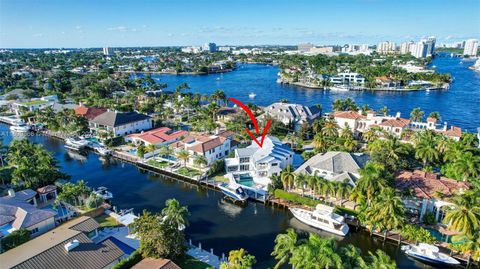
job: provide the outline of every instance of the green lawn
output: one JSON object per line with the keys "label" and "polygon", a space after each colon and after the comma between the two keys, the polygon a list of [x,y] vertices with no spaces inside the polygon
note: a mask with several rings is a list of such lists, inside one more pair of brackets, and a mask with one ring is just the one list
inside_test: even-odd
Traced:
{"label": "green lawn", "polygon": [[221,175],[217,175],[213,177],[215,181],[223,182],[228,183],[229,181],[228,179]]}
{"label": "green lawn", "polygon": [[153,159],[151,159],[146,163],[148,164],[155,167],[160,168],[165,168],[170,166],[170,163],[166,161],[157,161]]}
{"label": "green lawn", "polygon": [[48,103],[48,101],[42,100],[34,100],[30,101],[24,102],[21,104],[29,106],[30,105],[36,105]]}
{"label": "green lawn", "polygon": [[201,174],[198,170],[187,167],[182,167],[177,170],[176,169],[176,173],[190,177],[192,177],[197,176]]}
{"label": "green lawn", "polygon": [[114,218],[108,215],[104,214],[101,215],[94,218],[100,225],[100,227],[110,227],[119,226],[119,225]]}
{"label": "green lawn", "polygon": [[203,262],[196,260],[192,257],[187,255],[187,258],[183,261],[177,263],[178,266],[183,269],[207,269],[214,268],[209,265]]}

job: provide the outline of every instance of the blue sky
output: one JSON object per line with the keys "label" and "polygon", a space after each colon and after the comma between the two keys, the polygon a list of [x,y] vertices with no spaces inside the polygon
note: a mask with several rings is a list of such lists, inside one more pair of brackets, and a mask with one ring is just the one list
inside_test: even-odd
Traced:
{"label": "blue sky", "polygon": [[420,38],[429,35],[435,35],[441,43],[471,38],[478,38],[480,34],[480,0],[335,0],[331,1],[315,0],[310,1],[302,0],[208,0],[171,1],[163,0],[81,0],[77,1],[59,0],[0,0],[0,48],[65,47],[142,46],[197,45],[207,42],[236,45],[281,44],[295,44],[303,42],[311,42],[318,44],[375,43],[382,40],[400,41]]}

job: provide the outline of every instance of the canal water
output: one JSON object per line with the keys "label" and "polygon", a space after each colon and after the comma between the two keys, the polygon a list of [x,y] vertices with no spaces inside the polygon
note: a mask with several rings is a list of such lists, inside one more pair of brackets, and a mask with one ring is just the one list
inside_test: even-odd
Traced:
{"label": "canal water", "polygon": [[[188,75],[151,75],[154,79],[168,85],[167,90],[173,90],[183,82],[187,82],[191,88],[189,92],[199,92],[203,94],[210,94],[219,89],[224,90],[227,96],[236,98],[244,102],[250,102],[258,105],[265,106],[285,98],[290,102],[308,105],[322,104],[324,111],[330,111],[332,102],[337,99],[353,98],[360,105],[367,104],[374,109],[379,109],[386,105],[390,110],[390,114],[394,114],[398,111],[407,119],[412,109],[418,107],[425,111],[427,116],[431,111],[440,111],[442,120],[454,125],[459,126],[472,132],[476,132],[476,128],[480,126],[480,73],[468,69],[475,61],[463,61],[459,58],[451,58],[448,54],[442,53],[430,63],[438,72],[451,74],[456,79],[451,85],[450,90],[446,91],[389,92],[334,92],[290,86],[280,85],[276,81],[279,68],[275,66],[256,64],[240,64],[237,70],[229,73],[202,76]],[[250,99],[248,95],[253,92],[257,94],[254,99]]]}
{"label": "canal water", "polygon": [[[258,262],[255,268],[271,268],[276,261],[269,255],[273,249],[275,236],[290,227],[306,232],[315,232],[325,237],[331,237],[332,235],[309,227],[300,223],[286,210],[267,207],[262,204],[250,202],[244,207],[237,206],[223,200],[223,195],[215,191],[154,174],[140,169],[133,165],[113,160],[102,160],[98,155],[91,153],[85,156],[67,151],[60,140],[41,136],[28,136],[29,141],[42,144],[58,161],[62,171],[71,175],[73,181],[83,179],[92,187],[106,186],[114,195],[113,203],[120,209],[133,208],[135,213],[141,213],[144,209],[154,212],[160,211],[164,206],[165,201],[170,198],[177,198],[183,205],[187,205],[191,215],[189,219],[190,225],[186,230],[187,237],[192,239],[194,243],[202,242],[202,247],[208,249],[213,248],[216,255],[227,254],[230,249],[244,248],[254,255]],[[353,231],[344,238],[336,237],[340,245],[353,244],[361,249],[364,254],[380,248],[393,257],[401,268],[424,267],[420,264],[408,259],[395,244],[384,244],[381,239],[369,237],[365,232],[357,233]],[[0,132],[3,136],[4,144],[9,144],[12,139],[18,139],[22,137],[12,137],[6,125],[0,123]]]}

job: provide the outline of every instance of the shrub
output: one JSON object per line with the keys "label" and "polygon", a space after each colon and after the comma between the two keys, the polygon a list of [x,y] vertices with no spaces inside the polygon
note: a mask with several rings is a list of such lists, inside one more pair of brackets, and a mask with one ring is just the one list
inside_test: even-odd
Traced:
{"label": "shrub", "polygon": [[407,240],[416,242],[433,243],[436,241],[436,240],[431,233],[427,230],[421,227],[409,224],[407,224],[402,228],[401,235]]}
{"label": "shrub", "polygon": [[10,234],[5,237],[1,240],[1,246],[3,251],[7,251],[8,250],[16,247],[30,240],[30,231],[26,229],[20,229],[14,231]]}
{"label": "shrub", "polygon": [[208,176],[216,175],[217,174],[221,173],[225,173],[225,161],[223,160],[218,160],[213,163],[208,171]]}
{"label": "shrub", "polygon": [[435,215],[433,213],[429,212],[424,215],[423,220],[424,224],[428,225],[432,225],[436,223]]}
{"label": "shrub", "polygon": [[138,250],[133,252],[132,252],[129,257],[121,261],[113,266],[112,269],[127,269],[132,267],[136,264],[140,262],[142,260],[142,256],[140,252]]}

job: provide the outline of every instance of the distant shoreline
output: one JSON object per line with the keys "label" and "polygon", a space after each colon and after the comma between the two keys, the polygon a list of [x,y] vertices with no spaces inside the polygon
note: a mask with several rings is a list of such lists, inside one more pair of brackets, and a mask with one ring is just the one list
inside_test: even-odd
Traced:
{"label": "distant shoreline", "polygon": [[[370,89],[366,88],[358,89],[348,89],[348,91],[367,91],[376,92],[374,91],[383,92],[408,92],[417,91],[444,90],[448,90],[450,84],[446,83],[441,87],[431,87],[415,89],[403,88],[381,88],[379,87]],[[297,87],[312,89],[315,89],[327,91],[334,91],[336,90],[331,90],[329,87],[317,86],[306,84],[299,82],[276,82],[283,85],[289,85]]]}
{"label": "distant shoreline", "polygon": [[156,71],[115,71],[118,73],[138,74],[153,74],[172,75],[176,75],[180,76],[185,75],[196,75],[200,76],[203,75],[207,75],[223,73],[231,72],[235,70],[236,69],[222,69],[224,70],[213,72],[176,72]]}

